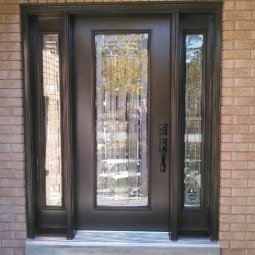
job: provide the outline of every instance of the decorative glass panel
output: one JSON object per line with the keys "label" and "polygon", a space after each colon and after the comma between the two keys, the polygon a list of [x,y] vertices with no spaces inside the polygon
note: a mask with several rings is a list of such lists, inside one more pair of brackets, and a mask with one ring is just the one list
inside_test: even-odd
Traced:
{"label": "decorative glass panel", "polygon": [[139,33],[108,34],[95,34],[96,62],[96,139],[97,161],[97,206],[148,206],[148,168],[147,159],[148,149],[147,112],[148,90],[148,42],[149,38],[147,33]]}
{"label": "decorative glass panel", "polygon": [[59,55],[59,35],[43,35],[43,49],[42,53],[43,71],[43,109],[45,141],[44,149],[44,159],[45,179],[46,201],[46,206],[62,206],[62,175],[61,152],[61,113],[60,106],[61,108],[60,99],[60,68],[59,64],[60,60]]}
{"label": "decorative glass panel", "polygon": [[185,131],[184,140],[185,144],[184,173],[185,177],[184,182],[185,186],[184,199],[184,207],[200,207],[201,203],[201,177],[202,155],[202,67],[203,35],[199,34],[190,34],[186,36],[186,75],[185,98]]}

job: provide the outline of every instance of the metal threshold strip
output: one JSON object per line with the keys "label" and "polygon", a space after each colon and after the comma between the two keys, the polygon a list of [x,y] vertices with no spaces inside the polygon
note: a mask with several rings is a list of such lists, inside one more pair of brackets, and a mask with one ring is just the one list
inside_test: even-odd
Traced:
{"label": "metal threshold strip", "polygon": [[26,255],[70,255],[68,254],[77,255],[138,255],[173,255],[220,255],[220,247],[218,242],[212,242],[208,239],[204,238],[183,238],[176,241],[170,241],[167,232],[123,231],[78,231],[75,238],[72,240],[67,240],[62,237],[49,237],[51,236],[38,237],[32,240],[30,239],[26,241]]}

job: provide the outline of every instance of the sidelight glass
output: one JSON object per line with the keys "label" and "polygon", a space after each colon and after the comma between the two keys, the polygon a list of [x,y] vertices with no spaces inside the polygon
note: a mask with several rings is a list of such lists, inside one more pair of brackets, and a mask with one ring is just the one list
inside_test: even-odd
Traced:
{"label": "sidelight glass", "polygon": [[42,102],[43,106],[43,114],[42,112],[43,120],[44,142],[42,150],[43,150],[43,160],[45,175],[45,201],[46,206],[62,206],[62,165],[61,161],[62,157],[61,152],[61,114],[60,91],[60,67],[59,44],[59,35],[48,34],[44,34],[43,37],[42,60],[43,78],[43,98]]}
{"label": "sidelight glass", "polygon": [[202,136],[203,132],[202,127],[202,80],[203,72],[202,68],[203,64],[203,34],[187,34],[185,43],[186,61],[186,71],[185,94],[185,127],[184,142],[185,146],[184,163],[184,207],[188,208],[193,207],[201,207],[201,193],[202,155]]}
{"label": "sidelight glass", "polygon": [[103,34],[95,34],[96,76],[96,147],[97,163],[96,170],[97,188],[96,192],[97,200],[97,206],[148,206],[148,61],[149,33],[105,33]]}

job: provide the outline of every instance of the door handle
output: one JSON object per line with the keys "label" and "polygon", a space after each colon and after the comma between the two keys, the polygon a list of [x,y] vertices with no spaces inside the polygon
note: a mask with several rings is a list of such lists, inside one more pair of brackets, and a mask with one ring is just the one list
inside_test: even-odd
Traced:
{"label": "door handle", "polygon": [[165,147],[162,147],[161,152],[161,158],[160,171],[162,172],[166,172],[165,156],[165,151],[166,153]]}
{"label": "door handle", "polygon": [[160,172],[166,172],[166,165],[165,160],[167,148],[167,138],[161,138],[160,141],[160,145],[161,159],[160,168]]}

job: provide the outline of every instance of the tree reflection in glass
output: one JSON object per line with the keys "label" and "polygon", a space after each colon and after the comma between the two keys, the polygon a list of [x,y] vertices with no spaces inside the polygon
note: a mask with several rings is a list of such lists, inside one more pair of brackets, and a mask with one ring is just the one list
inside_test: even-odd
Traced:
{"label": "tree reflection in glass", "polygon": [[95,34],[96,62],[96,138],[97,160],[97,206],[148,206],[148,175],[147,152],[148,143],[147,124],[148,71],[148,33],[113,33]]}
{"label": "tree reflection in glass", "polygon": [[201,207],[201,176],[202,154],[202,82],[202,69],[203,35],[199,34],[188,34],[186,37],[186,74],[185,97],[185,129],[184,140],[185,146],[184,169],[184,208],[197,207]]}

